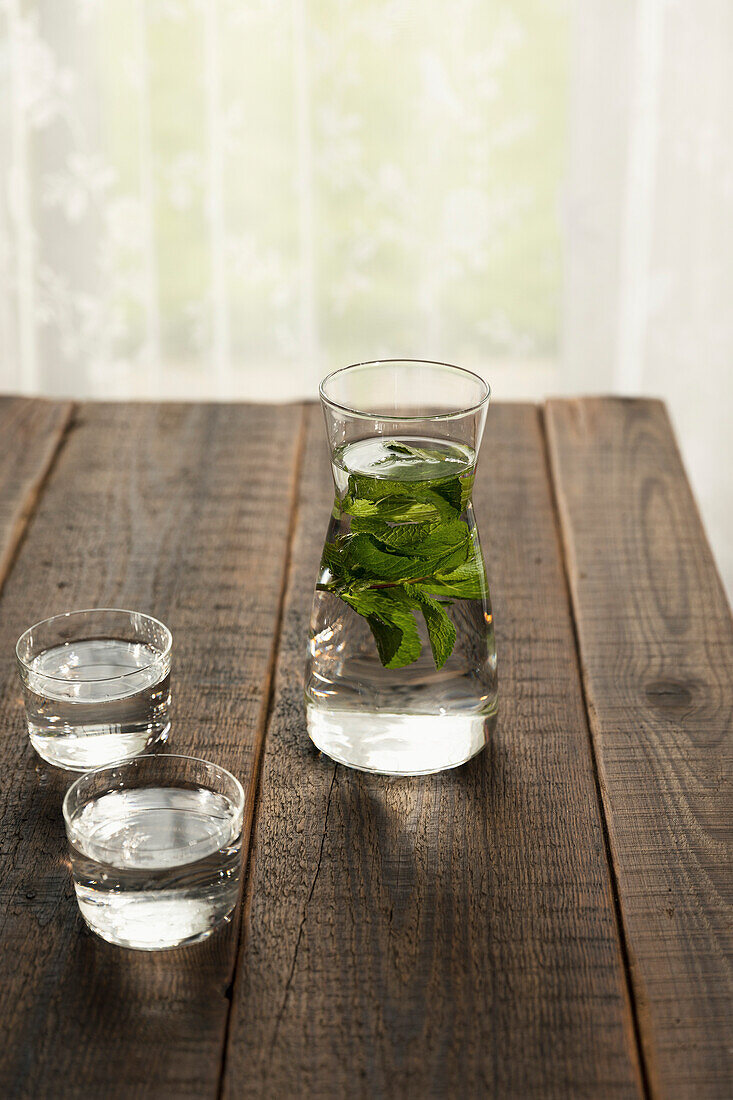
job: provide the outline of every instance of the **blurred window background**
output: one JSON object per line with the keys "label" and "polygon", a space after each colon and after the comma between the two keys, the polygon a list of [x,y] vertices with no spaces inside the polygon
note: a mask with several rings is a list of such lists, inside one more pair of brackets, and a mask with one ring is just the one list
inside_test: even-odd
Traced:
{"label": "blurred window background", "polygon": [[78,0],[0,0],[0,391],[88,398],[204,398],[278,401],[313,396],[324,372],[357,360],[407,355],[458,362],[485,374],[499,400],[592,392],[656,395],[667,401],[729,592],[733,585],[733,454],[730,419],[733,357],[733,2],[727,0]]}

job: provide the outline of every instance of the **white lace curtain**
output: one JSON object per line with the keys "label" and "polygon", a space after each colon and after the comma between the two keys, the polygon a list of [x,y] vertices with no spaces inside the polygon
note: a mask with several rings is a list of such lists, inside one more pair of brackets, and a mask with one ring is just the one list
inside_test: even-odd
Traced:
{"label": "white lace curtain", "polygon": [[732,492],[728,389],[733,361],[733,147],[733,2],[727,0],[30,0],[0,0],[0,390],[83,396],[290,398],[312,393],[324,370],[357,359],[403,354],[457,361],[485,372],[499,397],[594,391],[652,392],[667,397],[724,571],[733,577],[733,531],[725,532]]}

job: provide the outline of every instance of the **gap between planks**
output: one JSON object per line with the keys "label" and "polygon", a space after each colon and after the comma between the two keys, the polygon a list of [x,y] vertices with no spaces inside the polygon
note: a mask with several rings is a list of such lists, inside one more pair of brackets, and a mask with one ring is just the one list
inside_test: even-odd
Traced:
{"label": "gap between planks", "polygon": [[578,676],[582,700],[587,720],[588,737],[596,795],[610,880],[613,904],[634,1042],[636,1050],[643,1094],[646,1100],[651,1100],[652,1094],[642,1041],[639,1014],[632,977],[628,942],[621,904],[618,877],[611,844],[608,821],[602,791],[597,756],[592,731],[592,717],[581,653],[576,607],[571,589],[567,557],[567,547],[563,536],[554,470],[550,454],[546,418],[546,407],[543,403],[538,406],[539,419],[543,443],[555,532],[558,543],[562,565],[562,573],[577,657]]}
{"label": "gap between planks", "polygon": [[[39,469],[38,474],[29,485],[25,499],[21,503],[18,516],[0,558],[0,594],[18,559],[23,546],[30,523],[38,507],[44,490],[52,474],[75,423],[79,403],[70,401],[65,403],[66,407],[65,417],[57,430],[56,440]],[[31,399],[42,403],[44,399]]]}

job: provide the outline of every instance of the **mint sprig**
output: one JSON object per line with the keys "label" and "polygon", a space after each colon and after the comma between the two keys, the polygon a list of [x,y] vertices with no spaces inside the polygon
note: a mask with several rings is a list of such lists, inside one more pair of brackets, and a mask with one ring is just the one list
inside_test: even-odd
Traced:
{"label": "mint sprig", "polygon": [[[455,599],[482,599],[487,591],[479,546],[462,514],[470,497],[473,477],[454,477],[412,482],[349,474],[346,495],[334,505],[335,517],[350,516],[350,530],[324,546],[322,562],[324,581],[317,587],[338,597],[368,622],[382,664],[390,670],[405,667],[418,659],[422,648],[415,615],[423,614],[435,666],[440,669],[451,654],[456,640],[456,628],[444,609]],[[396,456],[420,449],[397,443],[389,445]]]}

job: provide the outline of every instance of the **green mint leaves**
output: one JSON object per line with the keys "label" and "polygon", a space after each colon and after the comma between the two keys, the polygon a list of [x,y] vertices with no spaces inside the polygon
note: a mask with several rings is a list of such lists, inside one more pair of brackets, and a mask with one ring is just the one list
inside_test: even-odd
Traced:
{"label": "green mint leaves", "polygon": [[[391,480],[350,473],[345,497],[334,505],[335,517],[350,516],[350,530],[324,545],[322,569],[328,571],[328,580],[317,587],[339,597],[368,623],[375,640],[381,663],[390,670],[405,667],[418,659],[422,649],[416,615],[423,615],[436,669],[443,667],[456,642],[456,629],[444,608],[456,599],[482,599],[486,593],[484,570],[477,542],[462,514],[470,497],[473,477],[450,476],[426,481]],[[414,451],[414,457],[434,458],[432,453],[397,442],[388,445],[395,458]]]}

